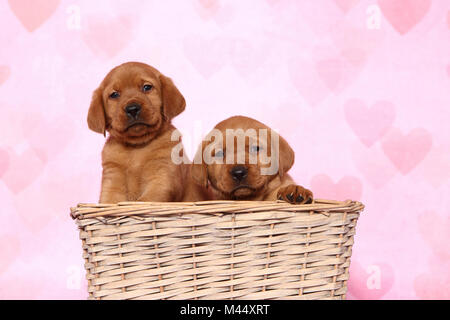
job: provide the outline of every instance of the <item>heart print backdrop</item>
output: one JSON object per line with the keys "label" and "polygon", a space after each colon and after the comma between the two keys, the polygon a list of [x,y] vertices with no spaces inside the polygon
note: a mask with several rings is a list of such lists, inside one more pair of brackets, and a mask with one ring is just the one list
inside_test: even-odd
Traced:
{"label": "heart print backdrop", "polygon": [[296,153],[296,161],[291,172],[298,183],[312,189],[316,196],[344,200],[349,198],[365,202],[366,208],[359,221],[352,260],[348,297],[352,299],[450,299],[450,129],[450,2],[443,0],[261,0],[235,1],[229,0],[147,1],[1,0],[0,5],[0,106],[1,110],[0,125],[0,298],[75,299],[86,297],[81,247],[75,225],[69,217],[69,208],[80,202],[97,202],[101,173],[100,154],[105,138],[87,129],[86,116],[92,92],[112,66],[134,59],[152,64],[173,79],[187,100],[187,109],[173,121],[183,134],[186,151],[192,156],[202,136],[222,119],[237,114],[255,117],[276,129],[289,141]]}

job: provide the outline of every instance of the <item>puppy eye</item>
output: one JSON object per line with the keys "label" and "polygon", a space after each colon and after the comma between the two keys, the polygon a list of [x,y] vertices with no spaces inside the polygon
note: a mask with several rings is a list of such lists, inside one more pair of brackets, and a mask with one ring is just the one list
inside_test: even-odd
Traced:
{"label": "puppy eye", "polygon": [[153,87],[152,85],[148,84],[147,84],[143,86],[142,89],[143,92],[147,92],[151,90]]}
{"label": "puppy eye", "polygon": [[115,92],[111,93],[109,97],[113,99],[115,99],[119,97],[120,97],[120,96],[119,92],[113,91]]}
{"label": "puppy eye", "polygon": [[262,148],[256,145],[252,146],[251,145],[250,152],[252,153],[256,153],[260,151],[261,149]]}
{"label": "puppy eye", "polygon": [[216,150],[214,157],[217,158],[222,158],[224,157],[224,153],[223,150],[218,150],[217,152]]}

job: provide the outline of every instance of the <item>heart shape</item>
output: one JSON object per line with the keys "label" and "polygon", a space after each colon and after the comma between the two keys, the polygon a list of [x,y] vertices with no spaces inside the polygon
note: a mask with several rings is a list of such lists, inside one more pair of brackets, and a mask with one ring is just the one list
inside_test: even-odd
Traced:
{"label": "heart shape", "polygon": [[351,99],[345,103],[344,108],[345,117],[347,122],[357,136],[365,146],[369,147],[386,134],[394,121],[395,117],[395,107],[390,101],[378,101],[369,109],[362,100],[356,99]]}
{"label": "heart shape", "polygon": [[43,170],[45,166],[44,162],[43,162],[30,147],[22,153],[18,154],[12,150],[8,150],[9,158],[9,169],[4,174],[2,178],[7,187],[15,194],[19,194],[21,192],[31,184],[39,177]]}
{"label": "heart shape", "polygon": [[329,91],[337,95],[352,84],[363,69],[366,59],[366,52],[357,46],[346,46],[342,43],[339,44],[343,46],[318,46],[313,49],[313,54],[316,72],[321,80]]}
{"label": "heart shape", "polygon": [[402,35],[407,33],[416,25],[423,19],[429,10],[431,5],[431,0],[378,0],[378,4],[383,14],[392,26]]}
{"label": "heart shape", "polygon": [[348,282],[348,292],[356,298],[362,300],[377,300],[381,298],[392,288],[394,281],[394,272],[391,266],[385,263],[376,263],[363,267],[356,261],[352,261],[350,267],[349,272],[350,276]]}
{"label": "heart shape", "polygon": [[6,82],[10,75],[10,69],[9,67],[5,65],[1,65],[0,68],[0,85],[1,85],[5,82]]}
{"label": "heart shape", "polygon": [[383,139],[382,144],[382,148],[384,152],[398,170],[404,175],[408,174],[411,171],[423,160],[430,150],[432,145],[432,139],[431,135],[427,130],[420,128],[413,129],[409,134],[403,135],[399,129],[394,128],[389,131]]}
{"label": "heart shape", "polygon": [[324,82],[328,89],[334,92],[336,92],[339,87],[342,76],[343,70],[343,64],[341,60],[337,59],[329,59],[327,60],[321,60],[316,63],[316,69],[319,76]]}
{"label": "heart shape", "polygon": [[348,60],[343,54],[352,52],[355,53],[358,49],[350,49],[346,52],[331,46],[315,47],[313,50],[313,62],[308,59],[304,59],[296,57],[289,61],[289,72],[292,83],[303,97],[311,106],[315,106],[319,104],[331,93],[338,94],[350,85],[357,77],[362,69],[364,62],[356,63]]}
{"label": "heart shape", "polygon": [[9,7],[17,18],[28,31],[32,32],[39,28],[43,23],[49,19],[51,15],[55,12],[60,3],[60,0],[35,0],[31,1],[25,0],[8,0]]}
{"label": "heart shape", "polygon": [[397,171],[396,169],[386,158],[382,151],[375,147],[369,148],[362,147],[361,145],[355,143],[352,148],[352,157],[357,169],[358,169],[372,186],[377,189],[381,188],[387,184],[395,175]]}
{"label": "heart shape", "polygon": [[359,0],[334,0],[334,1],[339,8],[345,13],[346,13],[349,11],[358,4]]}
{"label": "heart shape", "polygon": [[118,54],[122,50],[132,41],[132,36],[134,28],[133,18],[126,16],[121,16],[113,17],[102,15],[95,15],[86,17],[87,26],[83,31],[83,40],[95,55],[99,56],[101,58],[112,58]]}
{"label": "heart shape", "polygon": [[341,200],[343,201],[348,199],[355,200],[360,200],[362,193],[362,183],[358,178],[350,176],[346,176],[342,178],[335,184],[328,175],[324,174],[320,174],[315,176],[311,180],[310,185],[315,197],[317,198],[321,198],[337,200]]}

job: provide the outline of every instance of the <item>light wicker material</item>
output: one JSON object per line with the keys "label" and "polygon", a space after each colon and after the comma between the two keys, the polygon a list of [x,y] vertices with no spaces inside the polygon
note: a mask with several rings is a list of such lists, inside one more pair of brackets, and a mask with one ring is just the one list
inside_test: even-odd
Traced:
{"label": "light wicker material", "polygon": [[129,202],[112,205],[80,204],[70,212],[79,226],[87,274],[89,299],[345,299],[351,252],[357,219],[364,206],[358,202],[349,201],[343,202],[324,200],[317,200],[311,205],[291,205],[285,202],[227,201],[209,201],[193,203],[157,203]]}

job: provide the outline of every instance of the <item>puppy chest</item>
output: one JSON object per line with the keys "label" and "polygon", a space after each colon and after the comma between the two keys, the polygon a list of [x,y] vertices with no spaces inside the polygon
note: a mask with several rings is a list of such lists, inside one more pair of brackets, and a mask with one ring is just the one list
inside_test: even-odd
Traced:
{"label": "puppy chest", "polygon": [[127,188],[129,194],[132,195],[132,198],[138,198],[141,194],[145,186],[143,184],[143,177],[145,174],[144,170],[144,166],[140,163],[130,163],[126,168],[125,172]]}

